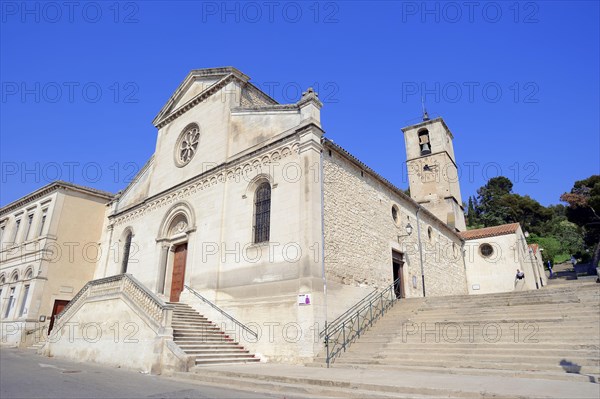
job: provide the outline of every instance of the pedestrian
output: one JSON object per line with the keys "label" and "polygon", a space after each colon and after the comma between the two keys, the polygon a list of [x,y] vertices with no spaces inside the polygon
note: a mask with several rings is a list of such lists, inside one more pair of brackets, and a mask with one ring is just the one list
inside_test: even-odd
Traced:
{"label": "pedestrian", "polygon": [[577,263],[577,261],[575,257],[573,256],[575,255],[572,255],[570,261],[572,264],[573,268],[575,268],[575,266]]}
{"label": "pedestrian", "polygon": [[552,265],[550,260],[548,260],[547,265],[548,269],[550,273],[550,274],[549,278],[552,279],[554,274],[553,275]]}
{"label": "pedestrian", "polygon": [[[516,289],[518,284],[523,282],[524,283],[524,281],[523,281],[525,276],[523,272],[518,269],[515,277],[515,289]],[[521,284],[521,289],[520,287],[521,291],[523,287],[523,284]]]}

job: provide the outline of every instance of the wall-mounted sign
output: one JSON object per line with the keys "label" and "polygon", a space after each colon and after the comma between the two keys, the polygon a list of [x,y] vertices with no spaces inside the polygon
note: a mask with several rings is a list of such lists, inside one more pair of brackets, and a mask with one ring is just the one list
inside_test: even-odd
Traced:
{"label": "wall-mounted sign", "polygon": [[298,305],[310,305],[311,303],[311,298],[310,294],[299,294],[298,297]]}
{"label": "wall-mounted sign", "polygon": [[480,285],[478,284],[474,284],[473,286],[472,284],[472,289],[475,290],[480,290]]}

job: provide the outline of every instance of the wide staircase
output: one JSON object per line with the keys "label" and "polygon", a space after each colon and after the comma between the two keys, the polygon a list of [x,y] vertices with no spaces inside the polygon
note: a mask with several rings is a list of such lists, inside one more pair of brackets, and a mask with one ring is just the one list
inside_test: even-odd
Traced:
{"label": "wide staircase", "polygon": [[331,364],[335,367],[374,368],[453,373],[459,374],[494,375],[598,382],[600,375],[600,285],[592,279],[574,281],[552,280],[549,286],[535,291],[479,295],[426,298],[402,300],[388,310],[384,316],[361,334],[360,338],[348,345],[345,351]]}
{"label": "wide staircase", "polygon": [[261,360],[256,357],[243,347],[236,342],[205,317],[201,315],[190,306],[184,303],[169,302],[173,307],[172,325],[174,342],[187,354],[194,356],[196,366],[220,364],[257,362]]}

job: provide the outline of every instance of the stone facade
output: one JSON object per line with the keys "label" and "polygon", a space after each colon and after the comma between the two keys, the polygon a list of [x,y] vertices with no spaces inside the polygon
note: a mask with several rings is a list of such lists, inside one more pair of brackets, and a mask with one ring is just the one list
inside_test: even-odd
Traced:
{"label": "stone facade", "polygon": [[459,231],[465,231],[466,227],[459,184],[458,171],[453,148],[453,136],[446,124],[441,118],[431,120],[427,118],[423,122],[403,128],[407,157],[407,166],[411,197],[430,211],[439,219]]}
{"label": "stone facade", "polygon": [[[328,297],[328,319],[332,318],[347,309],[349,305],[376,288],[383,288],[395,281],[392,266],[392,251],[402,254],[404,262],[401,278],[404,296],[409,298],[423,296],[423,274],[425,278],[425,292],[427,296],[467,294],[465,268],[461,254],[462,240],[458,234],[417,203],[341,148],[327,140],[323,157],[324,183],[324,207],[325,267]],[[407,223],[414,228],[409,236],[406,231]],[[419,245],[421,245],[423,264],[421,269],[421,253]]]}
{"label": "stone facade", "polygon": [[0,327],[2,344],[26,346],[42,339],[47,335],[55,304],[59,301],[67,302],[93,277],[98,255],[100,238],[106,205],[113,196],[107,193],[63,182],[57,182],[48,185],[27,196],[0,209],[0,227],[2,231],[0,258]]}
{"label": "stone facade", "polygon": [[[318,252],[322,234],[320,167],[321,135],[319,111],[321,104],[314,92],[308,90],[296,104],[279,105],[248,83],[246,76],[233,68],[193,71],[155,119],[158,136],[155,154],[132,184],[110,204],[103,232],[102,247],[117,247],[120,251],[104,252],[96,270],[95,279],[129,272],[165,301],[174,300],[172,291],[175,280],[175,250],[181,245],[187,245],[183,282],[242,322],[251,325],[261,333],[258,342],[242,342],[262,355],[263,359],[293,362],[311,360],[321,347],[321,342],[313,333],[324,321],[322,261]],[[270,238],[264,242],[254,242],[255,200],[257,189],[263,182],[270,186]],[[181,139],[190,127],[199,134],[197,150],[192,158],[184,163],[178,161]],[[178,300],[200,308],[200,302],[185,288]],[[311,306],[299,306],[297,297],[302,294],[311,294]]]}

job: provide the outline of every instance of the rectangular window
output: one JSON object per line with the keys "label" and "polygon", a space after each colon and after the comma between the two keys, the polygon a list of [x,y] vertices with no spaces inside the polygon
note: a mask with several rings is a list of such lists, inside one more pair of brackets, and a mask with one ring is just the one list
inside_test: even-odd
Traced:
{"label": "rectangular window", "polygon": [[17,240],[20,227],[21,221],[19,218],[18,220],[16,220],[15,228],[13,236],[13,243],[17,243]]}
{"label": "rectangular window", "polygon": [[33,222],[34,214],[30,214],[28,215],[26,231],[25,236],[25,240],[26,242],[29,238],[30,233]]}
{"label": "rectangular window", "polygon": [[19,313],[19,316],[22,316],[24,313],[26,309],[26,303],[30,286],[29,285],[25,285],[24,290],[22,301]]}
{"label": "rectangular window", "polygon": [[42,236],[44,234],[44,230],[47,214],[47,209],[43,209],[45,210],[42,210],[42,217],[41,219],[39,232],[38,236]]}
{"label": "rectangular window", "polygon": [[0,243],[1,245],[4,241],[5,226],[3,225],[4,226],[0,226]]}

